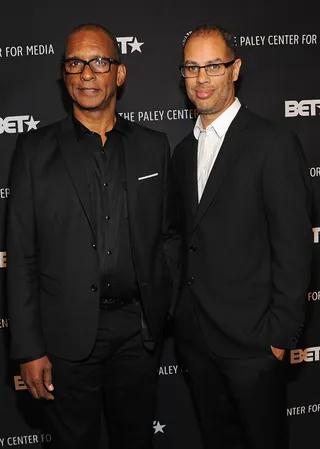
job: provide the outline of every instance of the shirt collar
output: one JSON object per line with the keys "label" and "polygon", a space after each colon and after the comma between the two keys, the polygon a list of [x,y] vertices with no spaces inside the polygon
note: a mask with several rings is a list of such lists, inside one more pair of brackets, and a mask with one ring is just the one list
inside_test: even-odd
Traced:
{"label": "shirt collar", "polygon": [[225,135],[231,123],[237,114],[241,106],[241,104],[238,98],[235,98],[234,102],[216,119],[204,130],[202,126],[201,116],[199,115],[196,121],[193,132],[196,139],[198,140],[201,132],[206,132],[207,136],[214,133],[221,139]]}
{"label": "shirt collar", "polygon": [[[86,134],[96,134],[83,125],[73,114],[72,118],[77,139],[79,140]],[[116,122],[113,128],[109,131],[108,130],[108,134],[114,131],[120,132],[120,133],[126,137],[127,137],[127,130],[125,122],[117,113],[116,115]]]}

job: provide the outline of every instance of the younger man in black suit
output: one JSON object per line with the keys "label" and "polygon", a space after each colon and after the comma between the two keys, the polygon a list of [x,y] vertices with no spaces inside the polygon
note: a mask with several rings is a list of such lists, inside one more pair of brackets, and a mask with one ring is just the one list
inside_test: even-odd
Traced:
{"label": "younger man in black suit", "polygon": [[184,62],[180,69],[185,80],[188,96],[200,112],[193,131],[176,147],[173,158],[175,175],[180,196],[181,221],[184,225],[184,272],[182,290],[174,318],[178,350],[189,372],[189,379],[199,416],[205,448],[289,449],[286,428],[286,397],[284,351],[295,347],[303,326],[313,240],[310,219],[311,189],[303,153],[296,135],[255,115],[245,108],[235,96],[235,83],[239,76],[241,61],[236,55],[233,36],[222,28],[209,25],[196,27],[184,45]]}

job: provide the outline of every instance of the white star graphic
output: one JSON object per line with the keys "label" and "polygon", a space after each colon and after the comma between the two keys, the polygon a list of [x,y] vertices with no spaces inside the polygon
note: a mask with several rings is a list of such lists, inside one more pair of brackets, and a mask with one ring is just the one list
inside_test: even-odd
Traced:
{"label": "white star graphic", "polygon": [[141,54],[142,52],[140,47],[145,43],[143,42],[139,43],[136,37],[135,38],[133,42],[134,43],[127,43],[132,47],[131,52],[131,53],[135,51],[139,51]]}
{"label": "white star graphic", "polygon": [[158,422],[160,421],[155,421],[153,422],[154,434],[157,434],[158,432],[163,433],[164,433],[164,432],[163,428],[167,426],[166,425],[162,425]]}
{"label": "white star graphic", "polygon": [[27,132],[31,130],[31,129],[35,129],[36,131],[37,127],[37,124],[41,121],[36,121],[33,119],[33,115],[32,117],[31,115],[29,121],[25,121],[25,125],[26,124],[28,125],[28,129]]}

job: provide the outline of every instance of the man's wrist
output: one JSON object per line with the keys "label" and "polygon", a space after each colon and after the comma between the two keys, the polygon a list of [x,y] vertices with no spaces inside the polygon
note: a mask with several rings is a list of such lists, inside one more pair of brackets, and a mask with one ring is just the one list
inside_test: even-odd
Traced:
{"label": "man's wrist", "polygon": [[20,359],[16,359],[16,361],[20,364],[24,364],[41,358],[46,356],[46,353],[42,353],[41,355],[30,356]]}

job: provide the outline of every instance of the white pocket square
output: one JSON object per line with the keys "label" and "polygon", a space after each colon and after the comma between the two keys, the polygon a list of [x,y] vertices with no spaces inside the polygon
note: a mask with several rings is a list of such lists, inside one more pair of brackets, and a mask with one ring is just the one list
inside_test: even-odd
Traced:
{"label": "white pocket square", "polygon": [[158,173],[154,173],[149,175],[143,176],[138,178],[139,181],[142,180],[149,178],[153,178],[152,177],[158,176]]}

